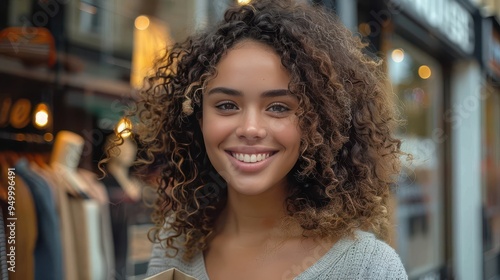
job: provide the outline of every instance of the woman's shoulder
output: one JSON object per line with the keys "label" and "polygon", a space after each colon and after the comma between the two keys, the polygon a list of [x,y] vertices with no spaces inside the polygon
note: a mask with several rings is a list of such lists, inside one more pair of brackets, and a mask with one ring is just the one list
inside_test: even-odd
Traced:
{"label": "woman's shoulder", "polygon": [[360,231],[356,231],[351,250],[362,253],[366,257],[380,257],[382,256],[399,261],[400,262],[399,256],[395,250],[385,242],[377,238],[374,234],[370,232]]}
{"label": "woman's shoulder", "polygon": [[407,275],[403,265],[396,251],[386,243],[376,238],[373,233],[362,231],[357,231],[355,234],[355,238],[350,241],[351,244],[344,255],[339,262],[339,265],[351,268],[346,270],[350,273],[349,277],[364,279],[406,279]]}
{"label": "woman's shoulder", "polygon": [[363,231],[356,231],[354,238],[348,237],[339,240],[324,257],[298,277],[297,279],[400,279],[407,279],[407,275],[403,265],[396,251],[386,243],[376,238],[374,234]]}

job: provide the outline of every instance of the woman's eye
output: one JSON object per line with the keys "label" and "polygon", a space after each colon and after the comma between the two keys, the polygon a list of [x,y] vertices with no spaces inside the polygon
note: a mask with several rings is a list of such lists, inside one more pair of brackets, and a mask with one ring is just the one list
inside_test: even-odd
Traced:
{"label": "woman's eye", "polygon": [[272,104],[268,109],[269,111],[281,113],[284,112],[291,110],[288,107],[281,104]]}
{"label": "woman's eye", "polygon": [[238,109],[238,108],[235,104],[227,102],[228,103],[224,103],[217,105],[216,104],[216,108],[217,108],[221,110],[234,110]]}

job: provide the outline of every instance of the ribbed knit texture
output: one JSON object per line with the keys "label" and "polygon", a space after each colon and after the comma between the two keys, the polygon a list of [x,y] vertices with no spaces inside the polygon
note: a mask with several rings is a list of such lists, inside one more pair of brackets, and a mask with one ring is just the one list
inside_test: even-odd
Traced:
{"label": "ribbed knit texture", "polygon": [[[372,233],[357,230],[355,239],[347,238],[342,239],[335,243],[329,251],[315,263],[308,268],[299,266],[304,271],[295,278],[297,280],[306,280],[313,279],[317,280],[330,279],[408,279],[407,275],[398,255],[392,248],[382,241],[378,240]],[[180,251],[176,258],[169,258],[165,257],[166,249],[159,244],[155,244],[147,272],[148,276],[154,275],[170,268],[174,267],[200,280],[209,280],[205,267],[202,253],[197,254],[190,262],[184,262],[181,257],[183,252]]]}

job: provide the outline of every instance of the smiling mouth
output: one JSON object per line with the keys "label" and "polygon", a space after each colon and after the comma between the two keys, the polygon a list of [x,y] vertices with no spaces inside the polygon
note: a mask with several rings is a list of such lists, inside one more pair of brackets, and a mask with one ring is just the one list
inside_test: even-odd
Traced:
{"label": "smiling mouth", "polygon": [[275,152],[262,153],[254,154],[247,154],[239,153],[229,152],[230,155],[236,159],[241,162],[248,163],[254,163],[262,161],[268,158],[274,154]]}

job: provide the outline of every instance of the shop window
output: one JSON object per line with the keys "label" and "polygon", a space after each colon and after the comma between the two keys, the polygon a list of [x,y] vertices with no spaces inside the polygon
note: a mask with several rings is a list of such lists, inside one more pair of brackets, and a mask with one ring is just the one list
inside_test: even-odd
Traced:
{"label": "shop window", "polygon": [[441,114],[443,94],[442,70],[437,60],[400,38],[394,35],[387,44],[387,64],[390,78],[400,112],[405,124],[399,128],[397,135],[403,140],[402,147],[403,151],[413,155],[413,159],[409,161],[404,158],[402,171],[396,191],[397,204],[396,219],[397,250],[411,278],[440,268],[444,263],[444,227],[442,158],[443,138],[437,137],[442,135],[439,121]]}
{"label": "shop window", "polygon": [[492,83],[488,83],[483,90],[483,96],[485,96],[483,116],[483,154],[482,159],[483,191],[484,219],[485,226],[483,234],[484,236],[484,249],[485,253],[490,253],[495,254],[500,252],[500,157],[500,124],[498,120],[500,119],[500,97],[498,94],[498,88],[493,87]]}

